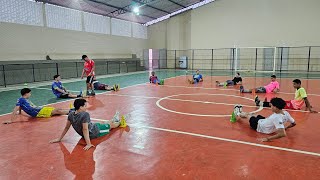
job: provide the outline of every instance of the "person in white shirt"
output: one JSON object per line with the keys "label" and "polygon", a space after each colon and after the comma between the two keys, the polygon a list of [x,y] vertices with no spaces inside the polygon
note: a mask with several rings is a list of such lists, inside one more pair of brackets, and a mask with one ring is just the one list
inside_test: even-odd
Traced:
{"label": "person in white shirt", "polygon": [[[294,127],[296,125],[295,121],[287,111],[281,110],[285,107],[286,103],[283,99],[279,98],[273,98],[270,102],[273,114],[266,118],[260,115],[256,116],[253,116],[253,114],[243,113],[241,117],[245,118],[249,118],[250,127],[258,132],[266,134],[270,134],[275,133],[275,134],[266,138],[259,139],[261,140],[259,141],[265,142],[284,137],[286,136],[286,129]],[[286,122],[290,122],[290,125],[285,126]]]}

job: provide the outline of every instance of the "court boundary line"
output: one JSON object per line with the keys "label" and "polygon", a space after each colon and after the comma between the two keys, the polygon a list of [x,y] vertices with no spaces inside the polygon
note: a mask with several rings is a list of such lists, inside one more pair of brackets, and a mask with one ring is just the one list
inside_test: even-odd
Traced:
{"label": "court boundary line", "polygon": [[[230,91],[236,91],[240,93],[240,90],[234,89],[217,88],[212,88],[202,87],[198,87],[182,86],[166,85],[161,85],[163,86],[175,88],[193,88],[206,89],[210,90],[211,89],[215,90]],[[283,92],[279,92],[276,94],[288,94],[293,95],[296,93]],[[307,93],[308,97],[309,95],[314,96],[320,96],[319,94],[311,94]],[[255,93],[258,94],[267,94],[265,93]],[[252,94],[250,93],[242,93],[245,94]]]}
{"label": "court boundary line", "polygon": [[[77,99],[75,98],[71,98],[69,99],[53,103],[46,104],[43,106],[50,105],[58,104],[60,103],[67,102]],[[128,86],[122,88],[120,89],[124,89],[128,88],[142,85],[146,85],[150,83],[148,82],[143,82],[145,83],[141,83]],[[107,92],[98,93],[95,95],[101,95],[110,93],[110,91],[105,91]],[[7,115],[12,114],[12,112],[8,112],[10,113],[0,114],[0,117]],[[178,75],[180,76],[176,76],[167,78],[165,79],[170,79],[182,76],[185,76],[183,75]]]}
{"label": "court boundary line", "polygon": [[[77,98],[71,98],[69,99],[53,103],[51,103],[43,105],[44,106],[57,104],[65,102],[73,101]],[[144,85],[147,83],[139,83],[141,84],[137,84],[129,86],[122,88],[120,89],[125,89],[130,87],[141,86],[139,85]],[[97,95],[101,95],[106,94],[111,92],[109,91],[105,92],[95,94]],[[0,117],[7,115],[12,114],[12,112],[8,112],[10,113],[0,114]]]}
{"label": "court boundary line", "polygon": [[[169,98],[172,97],[184,95],[188,95],[186,96],[193,95],[205,95],[214,96],[218,95],[225,96],[230,96],[236,98],[245,99],[251,101],[255,101],[251,99],[250,98],[233,95],[222,94],[218,94],[200,93],[196,93],[194,94],[178,94],[164,97],[160,99],[156,102],[156,105],[161,109],[169,112],[178,114],[194,116],[207,117],[229,117],[233,115],[213,115],[199,114],[187,113],[175,111],[164,107],[161,105],[160,104],[161,101],[166,99],[175,100],[186,102],[191,102],[209,104],[216,104],[234,106],[234,104],[223,103],[219,103],[204,101],[197,101],[189,100],[175,99]],[[262,106],[258,106],[260,107],[256,110],[249,113],[257,113],[264,109],[263,108]],[[249,106],[243,105],[243,107],[247,107]],[[257,109],[257,106],[253,106],[256,107]]]}
{"label": "court boundary line", "polygon": [[[275,146],[268,145],[250,142],[232,139],[213,136],[194,133],[183,131],[169,129],[161,128],[156,127],[130,124],[127,125],[129,126],[139,128],[151,129],[161,131],[175,133],[180,134],[187,135],[204,138],[211,139],[228,142],[242,144],[247,145],[264,148],[278,150],[282,151],[298,153],[303,154],[316,156],[320,157],[320,153],[312,152],[301,150],[287,148]],[[95,118],[91,118],[91,120],[98,121],[103,121],[105,122],[109,120],[107,120]]]}
{"label": "court boundary line", "polygon": [[[122,94],[105,94],[108,96],[123,96],[135,98],[139,98],[152,99],[161,99],[161,97],[157,97],[143,96],[134,95]],[[286,111],[299,112],[306,113],[310,113],[309,111],[299,110],[287,109],[283,109]],[[191,100],[174,99],[172,99],[172,98],[169,100],[186,101],[193,101]],[[244,107],[256,107],[258,106],[242,105]],[[263,107],[263,109],[271,110],[270,109],[272,108],[268,107]],[[208,102],[214,104],[218,104],[220,103],[212,102]],[[230,105],[232,104],[222,103],[221,104],[226,105]],[[317,114],[318,113],[313,113],[313,114]],[[205,101],[202,102],[206,103]],[[227,94],[222,94],[225,95]],[[241,97],[240,95],[239,97]],[[319,113],[320,113],[319,111],[318,114]]]}

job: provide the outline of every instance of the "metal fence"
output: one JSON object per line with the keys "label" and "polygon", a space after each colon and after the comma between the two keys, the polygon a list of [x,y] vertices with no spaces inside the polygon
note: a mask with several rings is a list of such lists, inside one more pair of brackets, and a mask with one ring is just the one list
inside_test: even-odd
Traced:
{"label": "metal fence", "polygon": [[[54,75],[58,74],[62,76],[64,79],[80,77],[83,69],[83,62],[74,60],[70,60],[66,61],[34,61],[30,62],[26,61],[14,62],[16,63],[8,62],[0,62],[0,86],[4,86],[18,84],[35,82],[48,81],[52,80]],[[121,73],[125,73],[139,71],[144,70],[144,67],[140,65],[140,59],[135,59],[133,60],[118,60],[114,61],[106,60],[95,60],[96,69],[95,71],[96,75],[103,75]]]}
{"label": "metal fence", "polygon": [[[232,70],[239,69],[257,71],[269,71],[271,70],[283,72],[320,72],[320,46],[305,46],[301,47],[254,47],[234,48],[212,49],[201,49],[179,50],[167,50],[163,49],[156,53],[153,53],[152,60],[152,69],[181,69],[181,63],[183,58],[187,58],[187,65],[185,69],[189,69],[193,70],[197,69],[208,70]],[[148,62],[149,60],[148,51],[145,51],[144,57],[145,67],[148,68]]]}

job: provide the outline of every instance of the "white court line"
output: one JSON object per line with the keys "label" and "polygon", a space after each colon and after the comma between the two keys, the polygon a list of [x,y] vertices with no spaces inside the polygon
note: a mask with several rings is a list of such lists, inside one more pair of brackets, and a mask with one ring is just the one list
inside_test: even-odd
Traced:
{"label": "white court line", "polygon": [[[183,99],[169,98],[171,97],[166,98],[151,96],[139,96],[135,95],[117,94],[105,94],[108,96],[120,96],[131,97],[138,98],[155,99],[163,99],[176,101],[189,102],[199,103],[208,104],[216,104],[221,105],[234,106],[235,104],[222,103],[206,101],[188,100]],[[191,94],[194,95],[225,95],[226,97],[226,94],[206,94],[200,93],[202,94],[197,93],[199,94]],[[250,107],[255,108],[258,106],[242,105],[244,107]],[[234,96],[237,97],[242,98],[241,96]],[[181,95],[186,95],[184,94],[178,94]],[[177,96],[176,94],[175,96]],[[233,96],[235,95],[231,95]]]}
{"label": "white court line", "polygon": [[[124,89],[128,88],[142,85],[146,85],[150,83],[149,82],[145,82],[143,83],[137,84],[129,86],[122,88],[120,89]],[[46,105],[52,105],[61,103],[66,102],[72,101],[75,99],[68,99],[68,100],[56,102],[55,103],[45,104]],[[8,115],[13,113],[12,112],[8,112],[10,113],[0,114],[0,118],[2,116]],[[96,95],[105,94],[110,93],[110,91],[106,91],[108,92],[97,93]],[[176,77],[180,77],[178,76],[173,76],[175,77],[165,78],[168,79],[172,79]],[[146,72],[144,70],[143,72],[136,73],[134,74],[144,73]],[[120,74],[119,76],[123,75],[124,74]],[[185,75],[181,75],[179,76],[183,76]],[[135,73],[131,73],[133,74]]]}
{"label": "white court line", "polygon": [[[44,106],[57,104],[65,102],[73,101],[76,99],[74,98],[72,99],[70,99],[66,100],[53,103],[47,104],[44,105]],[[129,86],[122,88],[120,89],[124,89],[128,88],[142,85],[146,85],[146,83],[139,83],[141,84],[137,84]],[[111,92],[109,91],[105,92],[103,92],[98,94],[97,92],[97,96],[98,95],[109,93]],[[8,112],[10,113],[2,114],[1,113],[0,117],[10,114],[12,114],[12,112]]]}
{"label": "white court line", "polygon": [[[182,86],[166,85],[161,85],[163,86],[175,88],[190,88],[207,89],[211,90],[210,89],[218,90],[227,91],[236,91],[240,93],[240,90],[235,89],[221,88],[213,88],[197,87]],[[279,94],[290,94],[294,95],[296,93],[280,92],[276,93]],[[316,96],[320,96],[319,94],[311,94],[307,93],[307,95]],[[267,94],[265,93],[255,93],[258,94]],[[249,93],[243,93],[246,94],[251,94]]]}
{"label": "white court line", "polygon": [[[198,93],[197,93],[193,94],[178,94],[169,96],[159,99],[156,103],[157,106],[163,110],[173,113],[185,115],[195,116],[206,117],[229,117],[232,115],[221,115],[217,114],[213,115],[207,114],[198,114],[188,113],[171,110],[166,108],[161,105],[160,104],[161,101],[167,99],[171,99],[171,97],[180,96],[182,95],[189,96],[203,95],[210,96],[228,96],[245,99],[251,101],[255,101],[251,99],[250,98],[233,95],[219,94]],[[204,104],[210,103],[210,102],[206,101],[197,101],[187,100],[183,100],[181,101],[197,102],[206,103]],[[259,112],[264,108],[261,106],[256,110],[249,113],[255,113]],[[234,104],[221,103],[217,103],[211,102],[214,104],[229,105],[234,106]],[[180,101],[182,100],[181,99],[177,99]],[[256,107],[255,105],[254,107]]]}
{"label": "white court line", "polygon": [[[149,126],[145,126],[130,124],[128,124],[129,126],[139,128],[151,129],[154,130],[167,132],[180,134],[187,135],[204,138],[212,139],[216,140],[229,142],[234,143],[243,144],[258,147],[270,149],[281,150],[281,151],[292,152],[302,154],[311,155],[320,157],[320,154],[318,153],[300,150],[293,149],[280,147],[267,145],[255,143],[253,143],[245,141],[231,139],[218,137],[214,136],[205,135],[201,134],[193,133],[182,131],[168,129],[162,128],[153,127]],[[106,121],[108,120],[99,119],[95,118],[91,118],[91,120],[98,121]]]}
{"label": "white court line", "polygon": [[[143,96],[135,95],[119,94],[106,94],[107,96],[111,95],[109,96],[122,96],[136,98],[155,99],[161,99],[161,97],[157,97]],[[204,101],[200,101],[200,103],[203,102],[201,103],[210,104],[217,104],[226,105],[230,105],[234,106],[234,104],[221,103],[211,102]],[[308,111],[300,110],[284,109],[285,111],[300,112],[307,113],[311,113]],[[170,98],[165,98],[169,100],[185,101],[194,102],[198,102],[196,101],[190,100],[186,100]],[[258,106],[243,105],[243,107],[256,107]],[[272,108],[268,107],[263,107],[263,109],[267,109],[269,110]],[[221,95],[225,95],[227,94],[223,94]],[[243,96],[239,96],[237,97],[241,97]],[[317,113],[313,113],[316,114],[317,114]],[[320,113],[319,111],[318,114],[319,113]]]}
{"label": "white court line", "polygon": [[[187,100],[182,99],[170,98],[170,97],[182,95],[194,95],[192,96],[199,95],[213,95],[228,96],[237,97],[248,100],[253,101],[253,100],[248,98],[234,95],[216,94],[209,94],[203,93],[199,93],[197,94],[180,94],[169,96],[163,98],[157,97],[139,96],[135,96],[116,94],[105,94],[112,96],[112,95],[117,96],[121,96],[138,98],[157,99],[156,105],[163,110],[173,113],[187,115],[193,116],[210,117],[229,117],[232,115],[210,114],[197,114],[181,112],[176,111],[168,109],[160,105],[160,101],[167,99],[168,100],[187,102],[201,103],[206,104],[214,104],[225,105],[234,106],[234,104],[222,103],[213,102],[205,101]],[[264,107],[260,107],[256,110],[251,112],[252,113],[256,113],[262,110],[263,108]],[[242,107],[252,107],[257,108],[257,106],[242,105],[244,106]]]}

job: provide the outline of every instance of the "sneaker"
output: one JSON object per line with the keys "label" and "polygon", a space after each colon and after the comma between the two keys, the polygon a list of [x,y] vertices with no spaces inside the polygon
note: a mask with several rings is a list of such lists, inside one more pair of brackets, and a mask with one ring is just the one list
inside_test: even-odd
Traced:
{"label": "sneaker", "polygon": [[239,112],[238,116],[239,115],[243,112],[242,110],[243,106],[240,104],[238,106]]}
{"label": "sneaker", "polygon": [[118,111],[117,110],[114,116],[113,115],[112,122],[115,123],[119,123],[120,121],[120,112]]}
{"label": "sneaker", "polygon": [[241,114],[240,113],[239,109],[240,111],[239,106],[237,103],[235,106],[234,104],[234,115],[237,116],[239,115],[237,114]]}
{"label": "sneaker", "polygon": [[255,99],[255,102],[256,106],[260,106],[260,100],[258,96],[256,94],[254,101]]}
{"label": "sneaker", "polygon": [[92,89],[91,94],[93,96],[95,96],[95,93]]}
{"label": "sneaker", "polygon": [[112,90],[115,91],[117,90],[116,84],[114,84]]}
{"label": "sneaker", "polygon": [[242,86],[240,86],[240,93],[243,93],[244,91],[244,87]]}

